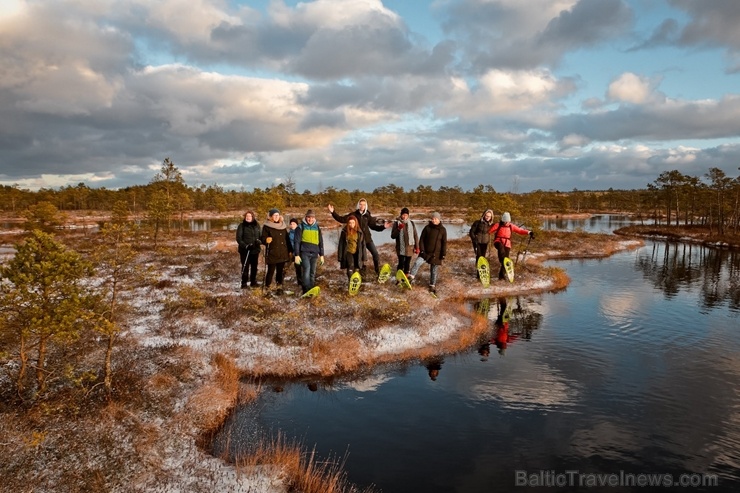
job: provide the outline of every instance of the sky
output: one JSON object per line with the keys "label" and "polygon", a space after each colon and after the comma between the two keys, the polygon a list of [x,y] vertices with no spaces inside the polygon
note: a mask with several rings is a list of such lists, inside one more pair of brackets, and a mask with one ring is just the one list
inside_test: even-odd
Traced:
{"label": "sky", "polygon": [[167,157],[174,161],[189,186],[211,185],[249,191],[291,181],[299,192],[331,188],[369,191],[391,183],[411,190],[419,186],[472,188],[490,184],[496,191],[641,189],[669,169],[700,178],[715,167],[736,178],[740,155],[740,0],[259,0],[0,0],[0,183],[34,190],[79,184],[115,189],[149,183]]}

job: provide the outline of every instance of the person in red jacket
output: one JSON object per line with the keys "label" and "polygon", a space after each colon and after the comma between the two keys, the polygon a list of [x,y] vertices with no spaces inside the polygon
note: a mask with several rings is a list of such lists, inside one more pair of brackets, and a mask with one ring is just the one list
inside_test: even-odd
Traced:
{"label": "person in red jacket", "polygon": [[493,224],[489,230],[489,234],[493,235],[493,244],[498,253],[498,259],[500,263],[500,267],[498,279],[505,279],[504,259],[509,257],[512,244],[511,239],[512,233],[516,233],[522,235],[528,235],[534,239],[534,232],[528,230],[511,223],[511,216],[509,212],[504,212],[500,222]]}

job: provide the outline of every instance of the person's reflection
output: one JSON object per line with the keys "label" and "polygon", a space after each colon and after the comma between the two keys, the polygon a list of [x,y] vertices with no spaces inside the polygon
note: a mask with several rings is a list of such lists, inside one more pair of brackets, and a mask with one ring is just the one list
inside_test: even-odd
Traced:
{"label": "person's reflection", "polygon": [[482,316],[487,317],[490,309],[490,300],[487,298],[485,298],[480,300],[474,304],[474,308],[477,313]]}
{"label": "person's reflection", "polygon": [[435,357],[430,359],[426,362],[425,366],[428,371],[429,378],[433,381],[436,381],[444,361],[443,357]]}
{"label": "person's reflection", "polygon": [[495,324],[495,329],[494,342],[498,350],[499,354],[503,356],[509,344],[518,337],[510,333],[510,326],[511,308],[508,304],[506,298],[499,298],[498,302],[499,306],[498,315]]}
{"label": "person's reflection", "polygon": [[481,357],[481,361],[487,361],[490,355],[490,343],[491,342],[487,341],[486,342],[481,344],[478,349],[478,352]]}

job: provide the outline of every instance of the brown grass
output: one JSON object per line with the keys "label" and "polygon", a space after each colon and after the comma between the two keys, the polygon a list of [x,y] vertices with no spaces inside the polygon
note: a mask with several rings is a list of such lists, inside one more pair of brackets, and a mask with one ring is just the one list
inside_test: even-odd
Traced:
{"label": "brown grass", "polygon": [[304,452],[299,444],[290,442],[280,435],[275,438],[259,444],[256,451],[248,456],[236,458],[235,464],[238,470],[251,469],[259,465],[270,465],[278,467],[289,491],[299,491],[303,493],[349,493],[362,492],[373,493],[373,489],[359,489],[348,482],[344,470],[344,460],[321,460],[316,456],[315,449],[308,453]]}
{"label": "brown grass", "polygon": [[[169,246],[158,251],[142,251],[140,261],[142,276],[132,297],[149,300],[153,321],[147,332],[157,340],[154,346],[143,345],[137,332],[123,332],[114,355],[114,393],[109,403],[78,377],[98,368],[101,345],[90,341],[77,350],[89,351],[90,366],[75,373],[80,383],[63,388],[43,402],[16,407],[0,402],[0,455],[5,459],[0,466],[5,488],[18,491],[38,490],[79,491],[117,490],[135,484],[139,490],[177,480],[175,472],[166,470],[167,453],[184,446],[196,449],[182,461],[188,480],[210,475],[195,443],[220,427],[236,405],[253,401],[262,389],[242,381],[236,353],[229,349],[243,337],[264,336],[265,344],[276,343],[292,356],[254,355],[248,362],[251,376],[332,376],[364,371],[375,365],[432,358],[465,350],[476,343],[490,331],[489,320],[468,309],[471,289],[477,288],[471,248],[467,238],[450,241],[448,256],[440,271],[439,301],[424,292],[430,269],[422,268],[419,286],[409,293],[391,284],[366,283],[357,297],[347,296],[345,273],[325,266],[318,276],[323,295],[310,301],[291,297],[262,298],[260,290],[238,290],[238,257],[235,250],[206,252],[200,235],[168,235]],[[565,287],[570,280],[562,269],[542,266],[540,252],[552,257],[605,256],[623,247],[621,239],[606,235],[542,232],[529,246],[528,260],[517,267],[517,282],[496,284],[489,297],[513,295],[548,280],[547,290]],[[343,461],[322,462],[292,443],[265,441],[256,455],[238,459],[241,470],[259,464],[279,464],[290,487],[297,491],[355,491],[341,472]],[[398,354],[375,354],[366,344],[368,334],[395,327],[411,327],[424,334],[423,320],[434,322],[453,318],[463,321],[463,326],[442,343],[408,349]],[[187,347],[181,337],[206,338],[209,325],[219,331],[212,345]],[[233,245],[233,232],[214,232],[211,240]],[[386,262],[396,259],[391,245],[381,246],[381,256]],[[77,235],[74,241],[86,250],[90,248],[88,238]],[[524,245],[519,237],[511,256]]]}

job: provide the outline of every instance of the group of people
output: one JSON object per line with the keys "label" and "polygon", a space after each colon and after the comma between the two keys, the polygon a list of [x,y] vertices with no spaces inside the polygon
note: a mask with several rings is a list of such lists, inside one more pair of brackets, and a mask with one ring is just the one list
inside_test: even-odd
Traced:
{"label": "group of people", "polygon": [[[376,279],[380,272],[380,259],[370,231],[381,231],[390,228],[398,260],[396,269],[403,272],[412,284],[421,266],[430,265],[429,291],[435,294],[439,268],[447,254],[447,230],[441,223],[441,214],[433,212],[427,225],[419,232],[406,207],[402,208],[398,217],[392,221],[374,217],[368,209],[367,199],[359,199],[356,210],[344,215],[338,214],[331,203],[326,207],[333,218],[342,225],[337,251],[340,268],[345,270],[348,278],[356,271],[366,278],[367,251],[371,255]],[[261,228],[253,211],[248,210],[237,228],[236,237],[241,263],[241,289],[260,287],[257,281],[257,266],[262,246],[265,245],[265,263],[267,267],[263,288],[271,291],[274,277],[277,295],[283,293],[284,270],[287,263],[293,261],[297,282],[304,294],[315,286],[317,266],[325,264],[323,235],[313,210],[309,209],[301,220],[292,218],[286,226],[278,208],[268,211],[268,219]],[[488,210],[471,227],[470,233],[476,257],[485,256],[492,238],[502,266],[498,277],[504,279],[503,258],[510,254],[512,233],[533,235],[532,232],[512,224],[509,212],[505,212],[499,222],[493,222],[493,212]],[[414,254],[417,259],[412,263]]]}
{"label": "group of people", "polygon": [[501,221],[494,221],[494,215],[492,210],[488,209],[482,214],[481,218],[472,224],[469,232],[477,262],[480,257],[486,257],[489,244],[493,243],[493,247],[496,249],[500,267],[498,275],[499,280],[505,279],[504,259],[509,257],[512,244],[511,239],[513,233],[524,235],[529,235],[530,238],[534,238],[534,232],[523,228],[516,225],[511,222],[511,216],[509,212],[504,212],[501,217]]}

